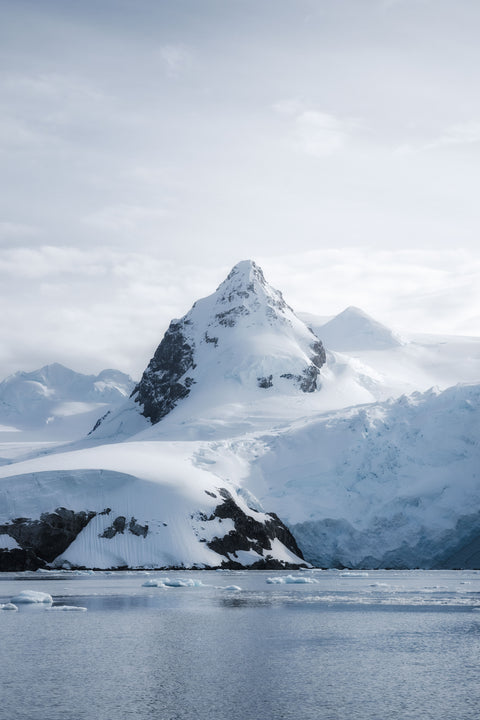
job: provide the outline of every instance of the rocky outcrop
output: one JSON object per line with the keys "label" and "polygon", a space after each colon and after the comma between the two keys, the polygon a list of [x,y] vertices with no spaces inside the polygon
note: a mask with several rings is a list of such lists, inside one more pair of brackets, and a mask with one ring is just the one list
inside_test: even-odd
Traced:
{"label": "rocky outcrop", "polygon": [[102,538],[111,539],[118,534],[123,534],[127,531],[138,537],[146,537],[148,533],[148,524],[143,526],[138,523],[135,517],[132,516],[128,524],[125,516],[118,516],[113,520],[112,524],[105,529],[103,533],[98,536]]}
{"label": "rocky outcrop", "polygon": [[86,511],[75,512],[60,506],[53,513],[42,513],[39,520],[20,517],[0,526],[0,535],[7,535],[15,541],[19,547],[12,549],[0,549],[0,570],[18,571],[27,570],[34,570],[42,567],[51,562],[59,555],[63,553],[96,514],[92,511]]}
{"label": "rocky outcrop", "polygon": [[166,333],[144,373],[141,380],[132,393],[133,399],[143,407],[142,414],[151,420],[152,424],[157,423],[175,407],[178,401],[188,396],[194,378],[186,376],[187,372],[195,368],[193,344],[187,340],[185,330],[188,320],[172,321]]}
{"label": "rocky outcrop", "polygon": [[[302,565],[303,556],[292,534],[276,515],[272,513],[267,514],[268,520],[262,522],[247,514],[237,504],[229,491],[221,488],[218,493],[223,497],[223,502],[218,504],[210,517],[205,518],[206,522],[229,519],[233,521],[234,528],[222,537],[215,537],[207,543],[208,547],[225,558],[222,562],[222,567],[234,569],[245,566],[236,556],[239,551],[253,551],[262,557],[248,567],[255,569],[264,569],[297,568]],[[274,559],[271,553],[272,549],[271,543],[274,539],[278,540],[299,559],[298,563],[289,563]]]}

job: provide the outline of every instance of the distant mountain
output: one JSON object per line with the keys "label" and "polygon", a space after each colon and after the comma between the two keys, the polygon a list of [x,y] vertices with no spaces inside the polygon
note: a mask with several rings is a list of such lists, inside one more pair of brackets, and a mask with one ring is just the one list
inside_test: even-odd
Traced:
{"label": "distant mountain", "polygon": [[91,427],[92,417],[98,416],[99,410],[117,404],[129,396],[134,386],[133,380],[127,375],[117,370],[110,369],[104,370],[98,375],[87,375],[76,372],[57,363],[53,363],[33,372],[18,372],[8,377],[0,383],[0,426],[13,428],[19,430],[34,430],[47,432],[54,437],[56,432],[60,437],[74,437],[86,432]]}
{"label": "distant mountain", "polygon": [[[400,338],[387,327],[371,317],[359,308],[351,306],[333,318],[322,324],[311,325],[316,334],[320,337],[328,349],[336,351],[373,350],[384,350],[399,347],[402,343]],[[311,324],[313,317],[309,315]]]}

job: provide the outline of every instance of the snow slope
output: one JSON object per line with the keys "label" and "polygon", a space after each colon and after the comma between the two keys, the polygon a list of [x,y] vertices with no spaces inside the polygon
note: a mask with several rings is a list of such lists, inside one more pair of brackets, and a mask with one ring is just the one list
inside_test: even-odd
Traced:
{"label": "snow slope", "polygon": [[[197,466],[190,455],[199,449],[192,443],[151,443],[133,442],[107,445],[92,449],[49,455],[0,468],[0,537],[5,534],[24,540],[33,538],[28,546],[38,544],[37,557],[19,556],[20,560],[36,562],[40,558],[58,565],[104,568],[117,567],[212,567],[241,565],[237,553],[242,552],[241,564],[277,567],[297,565],[303,561],[290,547],[279,539],[277,519],[249,507],[242,494],[227,480],[220,482],[216,476]],[[45,543],[44,538],[55,524],[59,525],[64,508],[76,515],[61,526],[62,530],[74,532],[70,526],[83,513],[88,521],[62,552],[56,552],[56,536]],[[27,523],[11,522],[17,517],[30,519]],[[248,540],[242,530],[242,523],[248,527]],[[267,563],[270,556],[275,562]]]}

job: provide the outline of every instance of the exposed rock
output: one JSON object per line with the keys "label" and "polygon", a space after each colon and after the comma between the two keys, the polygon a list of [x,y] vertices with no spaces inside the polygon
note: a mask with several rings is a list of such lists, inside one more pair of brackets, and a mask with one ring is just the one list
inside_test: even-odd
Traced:
{"label": "exposed rock", "polygon": [[146,537],[148,533],[148,524],[143,526],[138,523],[134,517],[132,517],[129,524],[129,532],[139,537]]}
{"label": "exposed rock", "polygon": [[142,414],[155,424],[172,410],[179,400],[188,396],[194,378],[184,377],[188,371],[195,368],[194,359],[194,348],[186,339],[184,327],[188,320],[172,321],[154,355],[144,373],[140,382],[133,391],[132,396],[136,402],[143,406]]}
{"label": "exposed rock", "polygon": [[257,378],[258,386],[265,389],[269,388],[273,386],[273,375],[271,374],[267,377],[259,377]]}
{"label": "exposed rock", "polygon": [[125,516],[117,516],[113,521],[111,525],[107,527],[104,531],[99,537],[111,539],[117,534],[123,534],[126,526],[126,520]]}
{"label": "exposed rock", "polygon": [[303,556],[292,534],[274,513],[268,513],[268,519],[263,523],[246,514],[237,504],[228,490],[222,488],[218,491],[224,499],[223,503],[217,505],[213,513],[207,520],[224,519],[229,519],[233,520],[235,528],[222,537],[215,537],[207,543],[208,547],[226,559],[222,562],[222,567],[231,568],[242,567],[241,563],[231,559],[239,551],[254,551],[264,558],[260,560],[249,566],[255,569],[268,569],[291,568],[299,567],[303,563],[284,563],[273,558],[268,552],[272,550],[271,541],[276,538],[299,558],[303,560]]}
{"label": "exposed rock", "polygon": [[59,555],[64,552],[82,530],[97,513],[90,511],[75,512],[59,506],[53,513],[42,513],[39,520],[33,520],[29,518],[16,518],[10,523],[0,525],[0,534],[7,534],[15,540],[21,548],[0,551],[0,569],[4,570],[8,568],[16,571],[37,569],[52,561]]}
{"label": "exposed rock", "polygon": [[[111,525],[107,527],[99,537],[111,539],[118,534],[124,534],[127,527],[127,521],[125,516],[118,516],[113,521]],[[138,523],[135,517],[132,516],[128,524],[128,531],[134,535],[141,537],[146,537],[148,533],[148,525],[143,526]]]}

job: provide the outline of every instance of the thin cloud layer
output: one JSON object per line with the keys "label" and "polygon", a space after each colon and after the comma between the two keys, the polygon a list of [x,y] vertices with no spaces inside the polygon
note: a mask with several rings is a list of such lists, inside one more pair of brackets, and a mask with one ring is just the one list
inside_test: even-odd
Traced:
{"label": "thin cloud layer", "polygon": [[[8,342],[1,345],[0,362],[4,376],[19,369],[30,370],[53,361],[61,362],[78,370],[96,372],[111,365],[139,377],[171,320],[186,313],[195,300],[213,292],[240,256],[234,257],[229,265],[177,265],[144,254],[103,249],[95,251],[67,248],[41,247],[36,249],[21,248],[0,251],[0,303],[10,309],[1,322]],[[269,281],[283,292],[286,300],[296,311],[305,311],[325,317],[335,315],[350,305],[356,305],[396,330],[416,332],[474,334],[480,318],[474,308],[480,307],[480,262],[466,252],[387,251],[378,253],[371,249],[345,248],[314,251],[274,257],[257,257]]]}
{"label": "thin cloud layer", "polygon": [[137,375],[172,316],[184,313],[196,298],[210,292],[239,258],[255,257],[295,308],[331,315],[352,303],[396,327],[480,335],[477,250],[480,227],[478,204],[480,133],[480,49],[477,36],[480,6],[467,0],[414,0],[330,3],[307,0],[279,0],[275,3],[219,3],[215,0],[160,3],[150,0],[67,3],[56,1],[3,0],[0,33],[0,294],[3,304],[0,374],[57,360],[80,369],[116,365]]}

